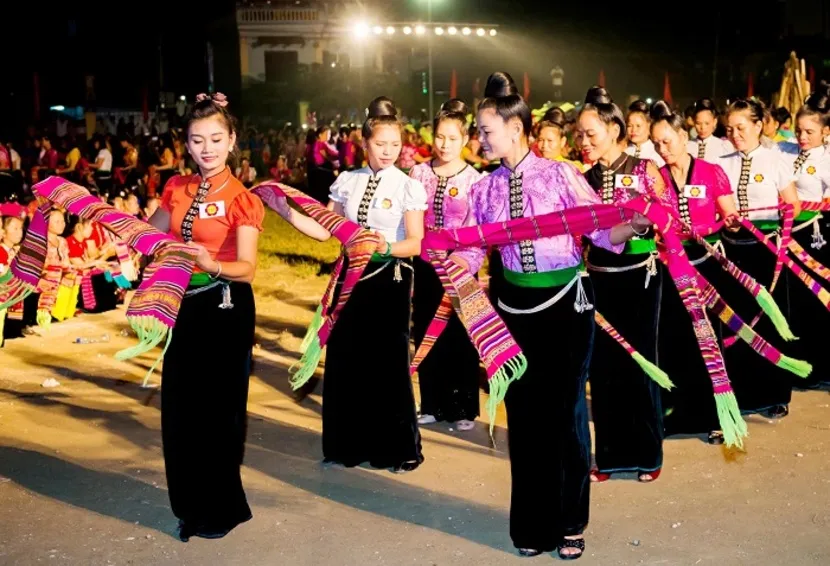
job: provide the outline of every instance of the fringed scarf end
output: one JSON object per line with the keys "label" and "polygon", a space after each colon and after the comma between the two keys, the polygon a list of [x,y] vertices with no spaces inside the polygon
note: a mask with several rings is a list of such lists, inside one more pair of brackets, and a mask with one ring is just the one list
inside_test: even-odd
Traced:
{"label": "fringed scarf end", "polygon": [[811,374],[813,367],[809,362],[795,359],[785,355],[781,355],[777,365],[782,368],[802,378],[806,378]]}
{"label": "fringed scarf end", "polygon": [[7,309],[24,300],[35,291],[35,287],[26,283],[22,280],[13,276],[11,269],[0,275],[0,297],[7,297],[5,301],[0,303],[0,310]]}
{"label": "fringed scarf end", "polygon": [[172,340],[173,329],[169,329],[167,333],[167,339],[164,347],[162,352],[156,359],[145,375],[142,385],[143,388],[147,388],[150,378],[159,364],[164,358]]}
{"label": "fringed scarf end", "polygon": [[729,391],[724,393],[717,393],[714,395],[716,404],[718,417],[725,443],[727,447],[736,447],[739,449],[743,449],[744,440],[748,435],[747,425],[740,412],[734,392]]}
{"label": "fringed scarf end", "polygon": [[138,337],[139,343],[129,348],[120,351],[115,354],[115,358],[121,361],[133,358],[143,354],[154,348],[166,337],[171,334],[172,329],[154,317],[150,316],[136,316],[127,318]]}
{"label": "fringed scarf end", "polygon": [[37,311],[36,317],[37,325],[47,331],[49,331],[51,327],[52,317],[51,312],[42,309]]}
{"label": "fringed scarf end", "polygon": [[488,380],[489,392],[489,396],[485,406],[488,414],[490,424],[489,429],[491,440],[495,446],[493,435],[498,405],[504,401],[509,386],[512,382],[521,378],[527,369],[528,363],[525,354],[521,353],[506,361]]}
{"label": "fringed scarf end", "polygon": [[322,354],[322,346],[319,336],[315,334],[307,348],[298,362],[288,369],[290,376],[289,381],[293,390],[297,390],[303,387],[310,379],[314,374],[319,364]]}
{"label": "fringed scarf end", "polygon": [[664,389],[671,390],[674,386],[667,373],[661,369],[655,364],[646,359],[643,355],[638,352],[631,353],[633,359],[644,372],[657,384]]}
{"label": "fringed scarf end", "polygon": [[756,298],[757,303],[761,307],[763,311],[770,319],[781,337],[787,341],[793,341],[798,339],[792,332],[785,317],[769,291],[765,287],[760,287],[760,291]]}
{"label": "fringed scarf end", "polygon": [[322,304],[319,304],[314,314],[311,322],[305,335],[300,347],[300,352],[304,354],[318,334],[323,322],[322,310],[323,310]]}

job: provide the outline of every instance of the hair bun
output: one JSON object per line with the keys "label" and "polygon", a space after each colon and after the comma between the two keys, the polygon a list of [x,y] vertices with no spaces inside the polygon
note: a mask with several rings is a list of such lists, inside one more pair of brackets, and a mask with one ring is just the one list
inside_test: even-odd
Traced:
{"label": "hair bun", "polygon": [[658,100],[652,105],[649,113],[651,120],[655,122],[661,120],[668,119],[672,116],[673,112],[668,103],[663,100]]}
{"label": "hair bun", "polygon": [[390,98],[383,96],[376,98],[369,103],[367,110],[367,118],[392,117],[397,117],[398,112],[394,103]]}
{"label": "hair bun", "polygon": [[628,109],[629,113],[633,113],[637,112],[642,113],[648,116],[650,111],[650,106],[646,101],[639,99],[641,100],[636,100],[629,105]]}
{"label": "hair bun", "polygon": [[511,75],[505,72],[495,72],[488,78],[484,92],[485,98],[494,98],[505,97],[513,95],[520,95],[517,86]]}
{"label": "hair bun", "polygon": [[810,109],[823,114],[828,112],[830,109],[830,84],[825,80],[821,80],[818,85],[816,85],[814,92],[807,97],[805,104]]}
{"label": "hair bun", "polygon": [[613,104],[613,100],[604,87],[598,86],[592,86],[587,92],[584,100],[585,104],[590,104],[594,105],[601,104]]}
{"label": "hair bun", "polygon": [[461,99],[456,98],[445,101],[440,107],[439,112],[444,114],[455,113],[462,114],[466,116],[469,113],[467,105]]}
{"label": "hair bun", "polygon": [[540,123],[546,122],[554,125],[560,128],[560,129],[564,129],[567,122],[567,118],[566,114],[560,107],[555,107],[550,109],[544,114]]}

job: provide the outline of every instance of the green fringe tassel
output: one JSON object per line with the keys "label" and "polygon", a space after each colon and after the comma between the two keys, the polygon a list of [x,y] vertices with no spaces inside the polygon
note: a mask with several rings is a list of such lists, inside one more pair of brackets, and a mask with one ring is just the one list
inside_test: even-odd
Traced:
{"label": "green fringe tassel", "polygon": [[24,300],[34,292],[35,288],[25,283],[19,279],[12,279],[13,275],[10,269],[0,276],[0,295],[10,295],[5,302],[0,303],[0,309],[6,309]]}
{"label": "green fringe tassel", "polygon": [[51,327],[52,317],[51,312],[43,310],[38,310],[36,317],[37,325],[42,328],[48,331]]}
{"label": "green fringe tassel", "polygon": [[782,355],[777,365],[782,368],[802,378],[806,378],[811,374],[813,367],[809,362],[795,359],[788,356]]}
{"label": "green fringe tassel", "polygon": [[142,386],[146,388],[150,378],[153,373],[158,365],[164,358],[172,340],[173,329],[170,329],[167,334],[167,338],[166,343],[161,354],[157,358],[146,374],[143,381]]}
{"label": "green fringe tassel", "polygon": [[674,386],[667,373],[651,362],[646,359],[643,355],[638,352],[635,352],[631,355],[634,360],[647,375],[656,383],[661,387],[670,391]]}
{"label": "green fringe tassel", "polygon": [[748,435],[747,425],[740,413],[734,392],[724,393],[714,394],[717,410],[718,418],[724,438],[725,443],[727,447],[736,447],[743,450],[743,441]]}
{"label": "green fringe tassel", "polygon": [[761,291],[756,298],[758,304],[766,315],[770,318],[776,329],[782,338],[787,341],[793,341],[798,339],[792,332],[784,315],[770,293],[766,288],[761,287]]}
{"label": "green fringe tassel", "polygon": [[489,391],[489,396],[485,406],[488,413],[490,425],[489,429],[491,440],[495,446],[493,434],[496,417],[497,407],[504,400],[509,386],[512,382],[521,378],[527,369],[528,363],[524,353],[508,360],[488,381]]}
{"label": "green fringe tassel", "polygon": [[115,354],[115,358],[121,361],[136,357],[149,351],[157,346],[168,334],[171,329],[152,316],[139,316],[137,317],[128,317],[129,322],[139,338],[139,343],[132,347],[120,351]]}
{"label": "green fringe tassel", "polygon": [[322,304],[317,307],[317,308],[300,347],[300,352],[304,354],[311,344],[313,340],[317,335],[323,324],[322,308]]}
{"label": "green fringe tassel", "polygon": [[[290,377],[289,380],[293,390],[297,390],[304,386],[314,374],[319,364],[322,354],[322,348],[319,337],[315,334],[307,348],[298,362],[289,368]],[[300,367],[295,370],[298,365]]]}

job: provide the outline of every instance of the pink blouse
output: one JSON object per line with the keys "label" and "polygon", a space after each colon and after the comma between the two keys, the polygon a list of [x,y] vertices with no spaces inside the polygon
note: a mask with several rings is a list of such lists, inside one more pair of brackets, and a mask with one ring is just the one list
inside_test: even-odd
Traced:
{"label": "pink blouse", "polygon": [[693,225],[708,225],[715,222],[718,210],[717,201],[719,197],[733,194],[728,177],[720,166],[701,159],[692,158],[684,188],[678,188],[667,165],[661,168],[660,172],[666,185],[666,190],[661,200],[670,204],[675,210],[679,210],[682,218]]}
{"label": "pink blouse", "polygon": [[427,209],[425,213],[425,225],[427,229],[456,228],[462,226],[469,213],[469,199],[472,185],[481,179],[482,175],[472,167],[467,164],[461,171],[450,177],[440,177],[433,169],[431,163],[423,163],[417,165],[410,170],[409,176],[421,182],[426,190],[427,194]]}
{"label": "pink blouse", "polygon": [[[550,161],[530,153],[516,166],[515,173],[521,176],[523,217],[539,215],[591,204],[601,204],[601,200],[575,167],[567,163]],[[465,225],[472,226],[479,224],[499,222],[511,219],[510,186],[511,171],[503,165],[493,173],[474,184],[471,190],[471,210]],[[579,240],[570,235],[533,240],[536,269],[540,272],[552,271],[578,266],[582,261],[582,247]],[[505,269],[516,272],[523,272],[522,254],[518,243],[499,247]],[[455,252],[467,261],[472,272],[477,272],[483,263],[485,250],[478,248],[466,248]],[[612,245],[610,241],[610,230],[598,230],[586,235],[595,245],[617,253],[622,251],[623,245]]]}

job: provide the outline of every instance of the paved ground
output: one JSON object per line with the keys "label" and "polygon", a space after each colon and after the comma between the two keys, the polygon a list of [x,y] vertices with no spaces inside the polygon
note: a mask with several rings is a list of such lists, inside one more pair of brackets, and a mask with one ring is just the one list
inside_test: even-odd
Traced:
{"label": "paved ground", "polygon": [[[255,518],[218,542],[193,539],[185,545],[173,537],[175,521],[168,508],[160,445],[158,393],[139,386],[150,357],[131,363],[116,362],[111,354],[131,340],[118,335],[126,326],[122,312],[85,317],[54,326],[48,337],[11,341],[0,353],[0,564],[156,565],[472,565],[528,564],[516,556],[508,535],[509,470],[502,415],[497,430],[498,449],[491,449],[484,424],[471,433],[459,434],[442,425],[424,430],[425,463],[417,472],[402,476],[366,469],[325,469],[320,466],[320,397],[315,394],[296,404],[287,388],[286,372],[311,314],[320,283],[260,292],[256,362],[250,397],[250,421],[244,480]],[[641,485],[629,478],[612,481],[594,489],[585,565],[830,565],[830,396],[825,392],[796,392],[789,417],[777,423],[751,418],[749,450],[739,455],[709,446],[697,438],[673,439],[666,444],[666,469],[655,485]],[[106,333],[113,337],[109,344],[73,345],[73,338]],[[61,386],[49,390],[40,384],[53,376]],[[550,554],[534,559],[534,565],[557,561]]]}

